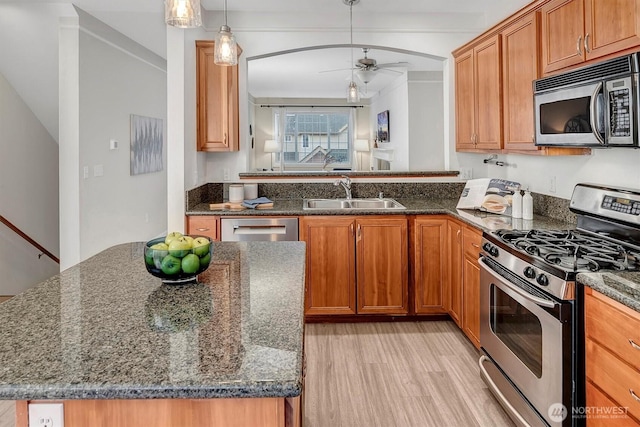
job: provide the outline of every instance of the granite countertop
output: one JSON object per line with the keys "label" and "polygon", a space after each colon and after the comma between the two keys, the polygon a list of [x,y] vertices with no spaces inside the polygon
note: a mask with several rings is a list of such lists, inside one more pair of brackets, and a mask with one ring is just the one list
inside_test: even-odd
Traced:
{"label": "granite countertop", "polygon": [[142,242],[114,246],[42,283],[0,305],[0,399],[121,399],[251,397],[289,397],[301,395],[302,368],[305,243],[299,242],[214,243],[214,257],[208,270],[199,276],[199,283],[188,285],[166,285],[145,271]]}
{"label": "granite countertop", "polygon": [[577,275],[577,282],[589,287],[639,312],[640,312],[640,272],[636,271],[631,271],[619,272],[614,272],[581,273]]}
{"label": "granite countertop", "polygon": [[535,215],[533,220],[514,219],[510,217],[478,211],[455,209],[459,199],[425,199],[397,198],[396,200],[407,208],[402,210],[303,210],[303,199],[275,199],[273,209],[211,210],[208,203],[202,203],[195,205],[192,209],[187,211],[186,215],[242,216],[296,216],[319,215],[413,215],[436,214],[448,214],[471,225],[487,231],[506,228],[511,229],[569,229],[576,228],[574,224],[539,215]]}

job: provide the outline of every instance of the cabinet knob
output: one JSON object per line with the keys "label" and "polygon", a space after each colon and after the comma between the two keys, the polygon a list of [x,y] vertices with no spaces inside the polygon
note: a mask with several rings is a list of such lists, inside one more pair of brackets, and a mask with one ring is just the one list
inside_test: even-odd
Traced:
{"label": "cabinet knob", "polygon": [[584,48],[586,53],[590,53],[589,44],[588,42],[590,35],[588,32],[585,36],[584,43]]}
{"label": "cabinet knob", "polygon": [[635,340],[629,339],[629,342],[631,346],[637,350],[640,350],[640,345],[636,344],[634,341]]}
{"label": "cabinet knob", "polygon": [[200,232],[207,231],[211,230],[208,228],[197,228],[196,230]]}
{"label": "cabinet knob", "polygon": [[632,389],[629,389],[630,396],[631,395],[636,401],[640,402],[640,397],[636,394],[635,393]]}
{"label": "cabinet knob", "polygon": [[579,36],[577,40],[576,47],[577,54],[578,56],[582,56],[581,46],[582,36]]}

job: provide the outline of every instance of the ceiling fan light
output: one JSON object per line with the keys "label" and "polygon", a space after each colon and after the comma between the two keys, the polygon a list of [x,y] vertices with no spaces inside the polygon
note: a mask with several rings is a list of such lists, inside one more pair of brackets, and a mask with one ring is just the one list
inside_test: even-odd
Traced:
{"label": "ceiling fan light", "polygon": [[376,75],[375,71],[371,70],[367,70],[361,69],[362,70],[357,70],[356,73],[357,77],[365,84],[368,84],[375,76]]}
{"label": "ceiling fan light", "polygon": [[352,80],[349,84],[347,92],[347,102],[350,103],[356,103],[360,101],[360,96],[357,84],[353,81]]}
{"label": "ceiling fan light", "polygon": [[201,14],[200,0],[165,0],[165,24],[180,28],[194,28],[202,25]]}
{"label": "ceiling fan light", "polygon": [[214,63],[218,65],[232,66],[237,65],[238,61],[237,50],[237,44],[234,36],[231,32],[229,27],[223,24],[216,36],[214,44],[215,45],[214,56]]}

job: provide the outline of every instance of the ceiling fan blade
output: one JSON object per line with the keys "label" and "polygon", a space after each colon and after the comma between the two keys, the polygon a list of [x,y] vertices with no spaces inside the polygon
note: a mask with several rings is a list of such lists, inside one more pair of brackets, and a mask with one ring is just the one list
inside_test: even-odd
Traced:
{"label": "ceiling fan blade", "polygon": [[409,62],[402,61],[402,62],[389,63],[377,64],[377,67],[380,68],[399,67],[409,65]]}
{"label": "ceiling fan blade", "polygon": [[318,71],[318,73],[324,73],[340,71],[351,70],[351,68],[343,68],[341,69],[336,69],[328,70]]}
{"label": "ceiling fan blade", "polygon": [[384,69],[380,69],[376,70],[378,71],[389,74],[403,74],[403,72],[402,71],[394,70],[390,68],[382,68]]}

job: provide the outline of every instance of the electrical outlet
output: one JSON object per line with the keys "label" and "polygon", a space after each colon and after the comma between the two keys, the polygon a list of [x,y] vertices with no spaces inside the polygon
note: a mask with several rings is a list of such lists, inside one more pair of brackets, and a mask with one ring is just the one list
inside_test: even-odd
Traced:
{"label": "electrical outlet", "polygon": [[83,179],[85,179],[89,178],[89,167],[87,166],[83,166]]}
{"label": "electrical outlet", "polygon": [[459,170],[459,178],[462,179],[472,179],[472,168],[468,168],[460,167]]}
{"label": "electrical outlet", "polygon": [[56,403],[38,404],[30,403],[28,406],[28,427],[64,427],[64,418],[63,403]]}
{"label": "electrical outlet", "polygon": [[223,171],[223,178],[225,181],[229,181],[230,179],[230,175],[229,170],[228,168],[224,168]]}
{"label": "electrical outlet", "polygon": [[549,191],[552,193],[556,193],[557,188],[556,187],[556,176],[551,176],[549,180]]}

